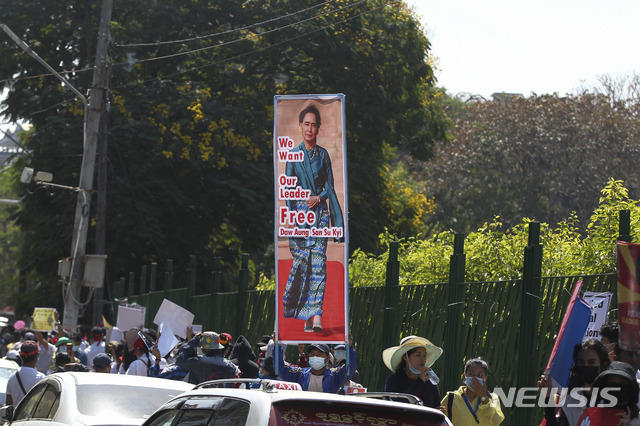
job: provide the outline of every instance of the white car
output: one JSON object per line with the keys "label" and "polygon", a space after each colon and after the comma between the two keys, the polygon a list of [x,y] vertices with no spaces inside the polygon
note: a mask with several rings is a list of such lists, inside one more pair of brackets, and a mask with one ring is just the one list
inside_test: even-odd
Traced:
{"label": "white car", "polygon": [[[368,398],[366,392],[353,396],[302,391],[297,383],[293,383],[265,380],[235,380],[231,379],[206,382],[199,385],[193,390],[174,398],[166,403],[144,422],[142,426],[233,426],[242,425],[255,426],[297,425],[295,426],[348,424],[367,425],[402,425],[445,426],[452,425],[442,412],[416,403],[397,402],[385,399],[391,398],[417,402],[417,398],[410,395],[377,393]],[[257,389],[247,389],[247,382],[251,382],[251,386],[261,386]],[[218,387],[231,384],[232,388]]]}
{"label": "white car", "polygon": [[8,380],[10,375],[19,368],[18,364],[14,361],[4,358],[0,358],[0,405],[6,404],[6,392]]}
{"label": "white car", "polygon": [[26,394],[17,407],[6,406],[0,409],[0,416],[6,425],[18,426],[25,425],[139,425],[159,407],[172,398],[188,390],[193,389],[193,385],[185,382],[156,378],[126,375],[83,372],[63,372],[50,375],[41,380]]}

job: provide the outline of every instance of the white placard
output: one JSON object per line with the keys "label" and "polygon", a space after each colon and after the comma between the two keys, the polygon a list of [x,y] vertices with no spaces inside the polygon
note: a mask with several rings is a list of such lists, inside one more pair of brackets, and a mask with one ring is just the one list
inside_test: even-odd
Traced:
{"label": "white placard", "polygon": [[193,324],[192,327],[192,331],[194,335],[202,332],[203,330],[203,326],[199,324]]}
{"label": "white placard", "polygon": [[184,339],[187,337],[187,328],[191,326],[194,318],[194,314],[167,299],[164,299],[154,319],[154,324],[159,325],[166,321],[173,331],[174,334]]}
{"label": "white placard", "polygon": [[123,342],[124,336],[123,332],[117,327],[113,327],[110,331],[109,341],[115,341],[119,344]]}
{"label": "white placard", "polygon": [[160,324],[158,331],[160,336],[158,340],[157,345],[160,354],[164,357],[180,342],[175,336],[173,331],[167,321],[165,321]]}
{"label": "white placard", "polygon": [[585,292],[583,298],[591,307],[591,316],[589,324],[584,336],[583,339],[593,338],[600,340],[601,338],[600,333],[600,329],[606,321],[611,299],[613,293],[609,292]]}
{"label": "white placard", "polygon": [[133,328],[141,329],[144,325],[144,313],[142,309],[124,306],[118,306],[118,315],[116,325],[117,328],[121,330],[129,330]]}

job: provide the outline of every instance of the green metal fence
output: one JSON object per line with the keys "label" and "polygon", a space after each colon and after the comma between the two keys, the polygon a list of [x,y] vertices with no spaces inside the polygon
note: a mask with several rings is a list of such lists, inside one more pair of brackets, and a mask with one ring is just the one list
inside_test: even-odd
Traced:
{"label": "green metal fence", "polygon": [[[381,352],[387,347],[397,345],[401,337],[413,334],[426,337],[445,351],[433,367],[441,379],[440,388],[441,395],[460,386],[464,363],[467,359],[480,356],[490,364],[489,388],[533,386],[545,367],[574,284],[583,278],[583,291],[613,292],[615,305],[616,273],[588,276],[540,277],[542,249],[539,243],[539,225],[534,223],[530,228],[529,243],[524,254],[523,279],[491,282],[464,282],[464,236],[456,236],[451,262],[449,283],[398,285],[399,263],[396,243],[390,249],[386,285],[377,287],[354,287],[349,289],[350,330],[354,338],[358,355],[358,368],[363,385],[373,391],[383,391],[385,377],[390,373],[382,363]],[[130,274],[126,292],[124,278],[114,284],[114,296],[119,299],[128,294],[128,299],[146,307],[148,313],[155,313],[165,297],[195,313],[194,323],[203,325],[204,329],[229,332],[234,336],[242,334],[252,342],[258,341],[261,335],[272,333],[275,322],[275,295],[273,291],[248,291],[248,259],[245,255],[239,275],[239,292],[219,293],[219,273],[212,271],[212,291],[208,294],[195,295],[195,258],[189,264],[187,288],[173,288],[173,265],[169,261],[162,290],[156,290],[156,266],[152,265],[148,283],[146,269],[141,270],[141,283],[136,283],[134,275]],[[538,409],[504,409],[506,420],[503,425],[538,425],[543,413]],[[154,328],[152,314],[147,314],[146,327]],[[139,294],[133,295],[136,287],[140,289]]]}

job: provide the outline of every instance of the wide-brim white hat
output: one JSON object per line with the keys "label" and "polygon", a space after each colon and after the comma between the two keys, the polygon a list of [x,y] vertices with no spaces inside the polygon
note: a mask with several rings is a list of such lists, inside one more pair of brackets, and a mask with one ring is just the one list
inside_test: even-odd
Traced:
{"label": "wide-brim white hat", "polygon": [[428,339],[415,336],[410,336],[403,338],[400,345],[388,348],[383,351],[382,356],[384,364],[394,373],[400,364],[405,353],[413,349],[421,347],[426,348],[426,364],[429,368],[442,355],[443,349],[432,344]]}

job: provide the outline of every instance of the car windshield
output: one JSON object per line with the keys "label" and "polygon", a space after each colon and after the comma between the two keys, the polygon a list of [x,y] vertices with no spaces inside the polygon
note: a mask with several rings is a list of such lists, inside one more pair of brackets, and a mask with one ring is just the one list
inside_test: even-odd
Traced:
{"label": "car windshield", "polygon": [[5,393],[6,391],[7,384],[9,377],[15,370],[15,369],[6,368],[4,367],[0,367],[0,393]]}
{"label": "car windshield", "polygon": [[90,384],[92,385],[80,385],[76,387],[78,411],[83,415],[107,418],[127,418],[146,419],[157,409],[171,398],[184,392],[180,390],[131,386],[105,385]]}
{"label": "car windshield", "polygon": [[407,425],[436,426],[447,425],[441,413],[427,413],[421,410],[412,410],[408,404],[406,409],[395,409],[388,406],[380,406],[334,403],[318,400],[313,402],[285,400],[274,404],[273,409],[276,417],[277,425],[284,425],[295,424],[301,426],[311,426],[344,424],[372,425],[407,424]]}

